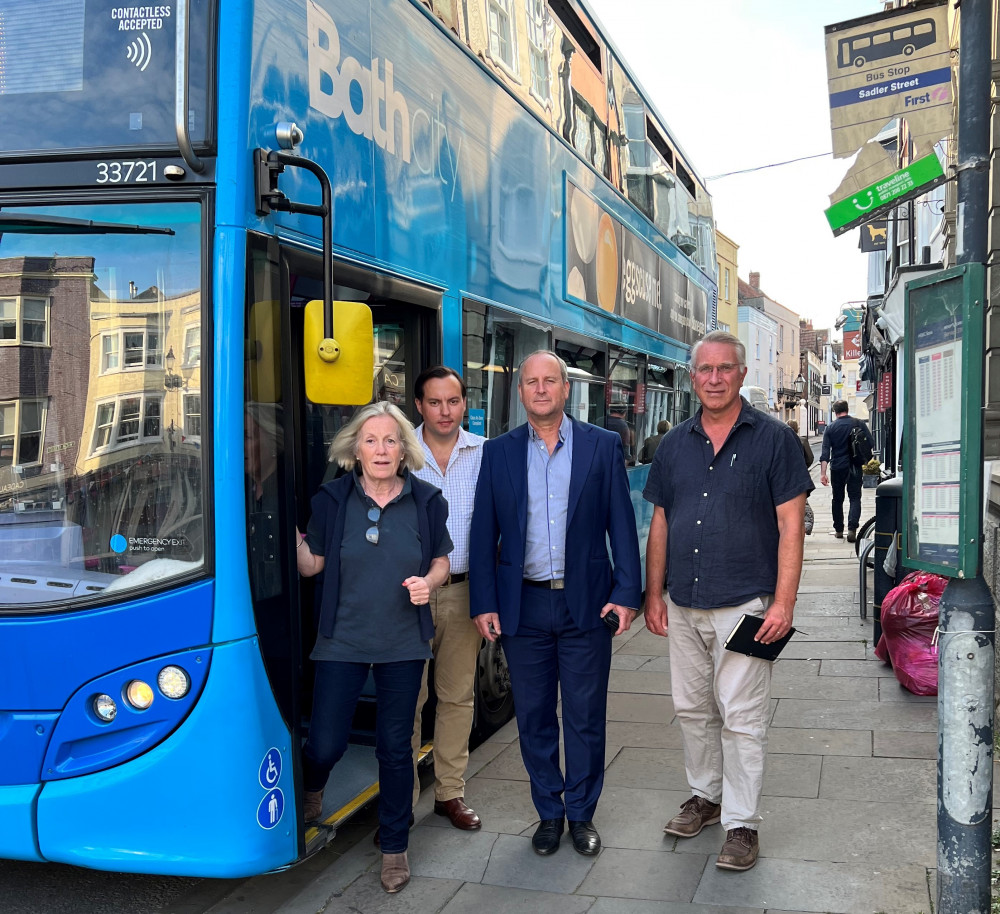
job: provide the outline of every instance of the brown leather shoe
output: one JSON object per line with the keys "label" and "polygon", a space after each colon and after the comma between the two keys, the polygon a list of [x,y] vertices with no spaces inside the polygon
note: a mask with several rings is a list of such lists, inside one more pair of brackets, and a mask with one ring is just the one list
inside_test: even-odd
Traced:
{"label": "brown leather shoe", "polygon": [[324,791],[305,791],[303,797],[303,816],[306,823],[318,820],[322,816],[323,798]]}
{"label": "brown leather shoe", "polygon": [[744,827],[728,830],[726,840],[718,857],[716,863],[717,868],[735,871],[743,871],[751,869],[757,862],[759,847],[757,831]]}
{"label": "brown leather shoe", "polygon": [[410,872],[408,862],[407,851],[401,853],[391,854],[383,854],[382,859],[381,883],[385,891],[391,894],[399,892],[410,881]]}
{"label": "brown leather shoe", "polygon": [[479,830],[482,825],[480,817],[469,807],[465,804],[463,798],[460,797],[445,801],[434,801],[434,813],[441,816],[446,816],[454,827],[464,830]]}
{"label": "brown leather shoe", "polygon": [[682,804],[680,813],[670,820],[664,827],[665,833],[687,838],[696,836],[705,827],[719,822],[721,818],[721,808],[719,804],[715,804],[700,796],[693,796]]}

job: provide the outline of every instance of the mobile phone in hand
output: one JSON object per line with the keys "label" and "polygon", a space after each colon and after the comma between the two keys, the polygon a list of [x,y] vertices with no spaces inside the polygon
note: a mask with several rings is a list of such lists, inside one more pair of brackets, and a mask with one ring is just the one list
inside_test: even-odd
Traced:
{"label": "mobile phone in hand", "polygon": [[620,619],[617,613],[613,610],[611,610],[603,617],[603,621],[612,634],[616,633],[620,625]]}

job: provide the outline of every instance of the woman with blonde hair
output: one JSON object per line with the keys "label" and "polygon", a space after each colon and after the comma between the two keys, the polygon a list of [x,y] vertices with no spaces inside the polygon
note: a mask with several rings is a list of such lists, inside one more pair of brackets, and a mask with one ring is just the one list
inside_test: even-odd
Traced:
{"label": "woman with blonde hair", "polygon": [[446,528],[448,505],[439,490],[409,473],[424,466],[423,452],[408,419],[395,405],[380,401],[361,408],[335,438],[328,457],[350,472],[322,485],[312,500],[312,513],[305,536],[300,536],[296,549],[299,573],[308,577],[325,570],[320,601],[319,634],[310,658],[317,663],[311,725],[303,753],[304,821],[320,819],[324,788],[331,770],[346,750],[355,707],[370,670],[374,678],[377,704],[376,743],[380,787],[379,820],[383,888],[390,893],[398,892],[410,881],[407,854],[413,775],[410,739],[424,665],[431,656],[429,643],[434,634],[428,598],[447,579],[452,542]]}

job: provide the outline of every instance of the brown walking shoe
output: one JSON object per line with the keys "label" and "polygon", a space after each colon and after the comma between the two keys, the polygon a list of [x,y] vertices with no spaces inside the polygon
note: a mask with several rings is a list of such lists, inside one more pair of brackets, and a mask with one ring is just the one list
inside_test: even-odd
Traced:
{"label": "brown walking shoe", "polygon": [[382,854],[381,883],[386,892],[392,894],[399,892],[410,881],[410,872],[408,862],[407,851],[393,854]]}
{"label": "brown walking shoe", "polygon": [[716,862],[717,868],[734,871],[744,871],[750,869],[757,863],[759,847],[757,831],[744,827],[728,830],[726,840]]}
{"label": "brown walking shoe", "polygon": [[712,803],[701,796],[693,796],[682,804],[680,813],[670,820],[664,827],[665,833],[687,838],[697,836],[705,826],[718,823],[721,818],[721,809],[720,804]]}
{"label": "brown walking shoe", "polygon": [[304,822],[308,823],[320,819],[322,812],[324,791],[304,791],[303,806]]}

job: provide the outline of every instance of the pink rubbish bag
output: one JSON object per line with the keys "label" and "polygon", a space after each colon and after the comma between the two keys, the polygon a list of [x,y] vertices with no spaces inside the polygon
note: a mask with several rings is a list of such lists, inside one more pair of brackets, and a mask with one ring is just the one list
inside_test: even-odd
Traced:
{"label": "pink rubbish bag", "polygon": [[875,651],[877,658],[892,664],[897,679],[902,686],[916,695],[932,696],[937,694],[938,653],[933,641],[938,622],[940,597],[949,579],[939,575],[926,572],[913,572],[905,577],[901,584],[889,591],[882,604],[881,623],[883,632]]}

